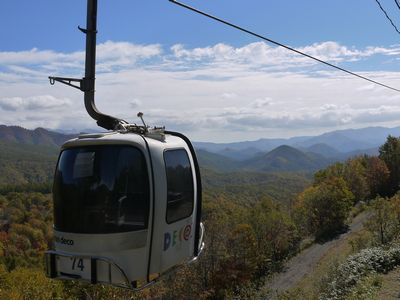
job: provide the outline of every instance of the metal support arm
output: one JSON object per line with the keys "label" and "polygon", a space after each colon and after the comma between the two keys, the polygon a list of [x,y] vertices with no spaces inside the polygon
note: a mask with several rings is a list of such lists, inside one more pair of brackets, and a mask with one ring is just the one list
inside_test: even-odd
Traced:
{"label": "metal support arm", "polygon": [[[49,78],[51,86],[52,85],[54,85],[56,81],[64,84],[78,89],[84,92],[88,92],[93,90],[90,89],[94,86],[94,84],[93,80],[92,80],[85,78],[80,79],[63,77],[54,77],[50,76]],[[80,84],[76,85],[72,83],[75,82]]]}
{"label": "metal support arm", "polygon": [[[53,85],[54,85],[56,81],[64,84],[78,89],[82,91],[84,91],[84,88],[83,79],[70,78],[64,77],[57,77],[49,76],[50,84]],[[72,84],[72,82],[76,82],[79,83],[79,86]]]}
{"label": "metal support arm", "polygon": [[85,70],[85,77],[81,79],[62,77],[49,77],[50,84],[54,85],[56,81],[78,89],[84,92],[84,101],[86,110],[91,117],[96,120],[98,125],[108,130],[116,130],[123,121],[121,119],[101,113],[97,108],[95,104],[95,75],[96,53],[97,16],[97,0],[87,0],[87,27],[84,29],[78,26],[78,29],[86,35],[86,47]]}

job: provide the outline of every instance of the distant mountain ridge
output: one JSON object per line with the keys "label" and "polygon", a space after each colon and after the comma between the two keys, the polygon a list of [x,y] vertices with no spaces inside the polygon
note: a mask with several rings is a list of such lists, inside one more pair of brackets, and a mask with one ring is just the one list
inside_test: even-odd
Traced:
{"label": "distant mountain ridge", "polygon": [[[385,142],[388,135],[396,136],[400,136],[400,127],[389,128],[383,127],[366,127],[368,128],[339,130],[325,133],[317,136],[303,136],[284,139],[261,139],[254,141],[250,141],[230,143],[213,143],[195,142],[194,144],[197,149],[203,149],[207,151],[217,153],[238,160],[244,160],[248,158],[247,153],[250,148],[252,153],[261,152],[265,153],[270,151],[277,147],[284,145],[290,146],[298,149],[304,152],[311,152],[322,155],[327,158],[334,158],[342,160],[355,155],[364,154],[376,154],[379,147]],[[229,153],[225,150],[229,148]]]}
{"label": "distant mountain ridge", "polygon": [[341,152],[332,147],[327,145],[328,144],[321,143],[317,143],[319,144],[313,144],[312,146],[305,148],[301,148],[299,149],[306,152],[310,152],[314,153],[319,154],[327,158],[337,157],[341,155]]}
{"label": "distant mountain ridge", "polygon": [[[396,136],[400,135],[400,127],[393,128],[375,127],[344,130],[330,132],[317,136],[305,136],[286,139],[262,139],[255,141],[249,141],[230,143],[214,143],[194,142],[201,167],[221,172],[245,171],[258,172],[312,172],[325,167],[331,163],[343,160],[353,156],[365,154],[374,155],[378,154],[378,147],[385,142],[386,138],[389,134]],[[30,130],[17,126],[10,126],[0,125],[0,141],[5,152],[0,157],[5,161],[9,149],[16,149],[22,144],[41,147],[45,146],[49,149],[58,149],[65,141],[77,136],[79,134],[64,134],[41,128]],[[30,151],[34,152],[35,148],[29,147]],[[25,160],[30,156],[25,155]]]}
{"label": "distant mountain ridge", "polygon": [[51,146],[61,146],[64,142],[77,136],[77,134],[63,134],[55,132],[42,128],[37,128],[33,130],[26,129],[22,127],[18,126],[12,126],[0,125],[0,141],[17,143],[34,145]]}
{"label": "distant mountain ridge", "polygon": [[[358,151],[360,150],[377,148],[384,143],[388,135],[400,136],[400,127],[389,128],[383,127],[366,127],[368,128],[339,130],[325,133],[317,136],[302,136],[285,139],[282,138],[274,139],[263,138],[255,141],[247,141],[227,143],[194,142],[196,149],[203,149],[209,152],[220,154],[227,157],[234,158],[240,157],[246,159],[258,153],[263,153],[268,152],[280,146],[285,145],[304,150],[324,155],[333,155],[335,151],[342,153]],[[42,128],[38,128],[31,130],[18,126],[12,126],[0,125],[0,141],[5,141],[30,144],[53,145],[59,146],[66,140],[76,137],[79,133],[73,134],[66,134]]]}
{"label": "distant mountain ridge", "polygon": [[197,149],[196,152],[198,158],[199,164],[202,168],[206,168],[219,171],[226,172],[238,170],[240,167],[240,163],[228,157],[215,153],[209,152],[205,150],[201,149]]}
{"label": "distant mountain ridge", "polygon": [[287,145],[282,145],[265,154],[243,162],[242,164],[243,168],[258,171],[265,171],[269,172],[274,171],[315,171],[323,168],[329,165],[332,161],[318,154],[312,153],[306,153]]}

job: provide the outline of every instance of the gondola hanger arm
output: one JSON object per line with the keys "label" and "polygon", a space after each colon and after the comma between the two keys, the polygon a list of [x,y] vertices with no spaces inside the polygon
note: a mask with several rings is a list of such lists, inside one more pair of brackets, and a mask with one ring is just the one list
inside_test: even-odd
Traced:
{"label": "gondola hanger arm", "polygon": [[[79,26],[78,27],[78,31],[79,29],[82,33],[86,34],[90,31],[86,29]],[[99,32],[97,30],[94,30],[90,32],[93,33],[97,34]]]}
{"label": "gondola hanger arm", "polygon": [[50,83],[53,85],[56,81],[80,90],[84,92],[84,102],[87,113],[95,120],[99,126],[109,130],[114,130],[119,129],[126,122],[118,118],[101,113],[97,108],[95,104],[95,80],[96,50],[97,20],[97,0],[87,0],[87,21],[86,28],[82,28],[78,25],[78,29],[85,34],[86,38],[85,65],[85,76],[81,79],[62,77],[49,77]]}
{"label": "gondola hanger arm", "polygon": [[[48,76],[51,85],[54,85],[56,81],[64,84],[78,89],[84,92],[87,91],[91,91],[87,88],[91,85],[88,84],[88,79],[84,78],[81,79],[64,77],[56,77],[50,76],[49,78]],[[74,83],[79,83],[79,85],[73,84]]]}

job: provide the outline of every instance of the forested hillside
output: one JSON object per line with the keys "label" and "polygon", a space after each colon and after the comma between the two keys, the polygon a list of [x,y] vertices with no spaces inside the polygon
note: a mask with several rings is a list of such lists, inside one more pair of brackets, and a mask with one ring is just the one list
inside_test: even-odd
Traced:
{"label": "forested hillside", "polygon": [[[199,263],[179,270],[177,274],[139,295],[111,288],[94,287],[68,282],[61,282],[49,280],[44,277],[43,262],[43,252],[51,247],[52,235],[52,206],[50,194],[33,192],[29,190],[51,191],[49,185],[44,188],[39,183],[51,181],[58,152],[58,147],[51,145],[41,145],[18,143],[14,141],[2,141],[1,146],[1,158],[6,168],[2,169],[0,188],[0,218],[1,228],[0,241],[3,251],[0,257],[1,264],[0,298],[21,297],[48,299],[60,298],[81,299],[107,299],[131,296],[136,299],[159,297],[170,298],[191,298],[194,294],[200,298],[219,298],[234,292],[237,284],[250,284],[255,275],[263,276],[277,270],[281,261],[288,255],[295,253],[299,242],[299,236],[293,222],[288,215],[288,208],[297,194],[310,184],[310,175],[286,173],[227,172],[223,173],[210,170],[206,164],[202,164],[202,175],[204,186],[204,197],[203,218],[207,227],[207,247]],[[247,241],[251,245],[251,264],[247,266],[247,258],[242,263],[233,258],[247,253]],[[226,269],[230,270],[228,278],[222,275]],[[192,278],[187,280],[182,286],[182,278]],[[279,232],[285,232],[284,236],[280,236]],[[259,228],[264,221],[268,223]],[[270,237],[264,238],[267,233]]]}
{"label": "forested hillside", "polygon": [[290,146],[284,145],[278,147],[267,153],[246,161],[242,163],[243,168],[251,169],[261,171],[315,171],[327,166],[332,161],[316,153],[305,153]]}
{"label": "forested hillside", "polygon": [[26,129],[19,126],[10,126],[0,125],[0,141],[7,142],[11,142],[24,144],[52,146],[58,146],[62,145],[65,141],[76,137],[76,134],[72,135],[67,135],[47,130],[43,128],[37,128],[33,130]]}
{"label": "forested hillside", "polygon": [[353,158],[343,163],[337,163],[315,174],[313,185],[305,190],[298,196],[293,208],[293,216],[300,232],[307,232],[315,237],[321,245],[341,233],[345,232],[351,216],[360,213],[362,223],[358,223],[358,229],[343,239],[339,238],[335,246],[326,249],[323,257],[314,263],[315,267],[298,282],[292,285],[288,290],[262,293],[265,295],[273,296],[278,299],[397,299],[400,291],[398,281],[393,278],[398,273],[397,269],[400,264],[400,196],[399,192],[400,180],[399,166],[400,148],[400,138],[389,136],[386,141],[379,149],[379,157],[362,156]]}
{"label": "forested hillside", "polygon": [[73,138],[75,135],[65,135],[39,128],[34,130],[29,130],[16,126],[8,126],[0,125],[0,185],[43,185],[45,184],[50,185],[53,175],[58,155],[60,145],[69,139]]}
{"label": "forested hillside", "polygon": [[[379,141],[384,141],[385,133],[400,132],[400,128],[388,128],[375,127],[353,130],[337,131],[314,137],[296,137],[288,139],[261,139],[257,141],[240,142],[226,144],[206,143],[194,142],[199,158],[200,164],[205,168],[220,172],[248,171],[265,172],[313,172],[336,161],[342,161],[357,155],[378,155]],[[52,148],[56,148],[69,139],[76,137],[76,135],[67,135],[40,128],[29,130],[16,126],[8,126],[0,125],[0,141],[5,145],[25,145],[34,152],[47,153],[52,152]],[[30,178],[25,178],[24,174],[20,174],[20,168],[11,171],[8,165],[8,171],[3,174],[14,173],[18,179],[8,183],[15,183],[30,182]],[[48,149],[36,149],[31,147],[35,145],[48,147]],[[34,167],[40,173],[37,163]],[[25,153],[24,157],[29,157],[29,152]],[[367,137],[371,137],[370,142]]]}
{"label": "forested hillside", "polygon": [[[29,130],[14,126],[0,126],[0,185],[50,184],[53,174],[58,155],[60,145],[75,135],[65,135],[41,129]],[[200,149],[196,150],[201,167],[211,174],[224,173],[234,173],[226,176],[214,176],[213,181],[207,179],[214,187],[225,183],[225,178],[241,178],[245,183],[249,183],[247,177],[254,183],[261,181],[268,183],[274,182],[273,178],[284,177],[288,179],[288,189],[292,190],[292,185],[303,187],[305,183],[302,176],[291,172],[301,172],[311,174],[311,172],[327,165],[328,160],[314,154],[305,154],[296,149],[282,146],[265,155],[258,154],[255,158],[242,162],[236,161],[227,157]],[[286,172],[285,175],[276,176],[270,172]],[[239,175],[246,170],[246,176]],[[260,172],[267,173],[271,175],[261,175]],[[294,192],[299,191],[294,186]],[[272,185],[277,186],[278,182]],[[236,182],[236,186],[241,184]]]}
{"label": "forested hillside", "polygon": [[[38,190],[36,184],[51,179],[58,150],[55,146],[42,146],[7,142],[2,144],[2,158],[6,164],[21,172],[23,180],[14,183],[0,184],[0,299],[194,299],[267,299],[273,295],[281,299],[348,299],[347,295],[371,275],[370,271],[380,272],[389,271],[400,264],[396,251],[400,234],[400,208],[397,192],[400,182],[400,139],[391,136],[380,148],[379,156],[359,156],[333,164],[312,174],[287,172],[271,173],[248,171],[220,172],[202,167],[204,190],[203,220],[206,227],[206,248],[197,263],[184,267],[154,286],[139,293],[134,293],[100,285],[92,286],[80,283],[55,281],[45,278],[42,259],[44,251],[52,246],[52,205],[50,189],[42,189],[43,193],[33,192]],[[345,265],[339,265],[316,285],[313,291],[295,291],[276,295],[266,288],[265,281],[281,270],[285,261],[303,249],[305,241],[313,240],[323,243],[344,231],[352,216],[361,210],[369,211],[368,233],[354,244],[353,255],[347,263],[358,262],[364,258],[372,262],[380,252],[389,262],[380,262],[372,269],[363,265],[355,271],[349,271]],[[347,272],[353,272],[354,281],[346,282]],[[34,168],[35,164],[40,165],[40,172]],[[337,293],[340,297],[334,298]]]}
{"label": "forested hillside", "polygon": [[205,193],[215,197],[221,194],[226,195],[230,200],[245,206],[252,206],[265,196],[288,207],[295,198],[298,193],[302,191],[305,187],[310,186],[312,175],[308,173],[299,173],[281,172],[277,173],[241,172],[220,173],[207,169],[202,169],[202,177]]}
{"label": "forested hillside", "polygon": [[59,148],[55,146],[34,145],[0,141],[0,185],[17,185],[43,183],[51,182],[58,155]]}

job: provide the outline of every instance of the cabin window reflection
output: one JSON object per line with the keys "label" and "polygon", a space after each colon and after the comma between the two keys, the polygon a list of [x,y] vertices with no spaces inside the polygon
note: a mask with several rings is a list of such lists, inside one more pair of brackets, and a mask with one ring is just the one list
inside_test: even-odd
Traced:
{"label": "cabin window reflection", "polygon": [[67,149],[61,153],[56,173],[53,192],[54,202],[54,221],[56,230],[65,232],[84,233],[112,233],[132,231],[146,229],[148,225],[149,207],[149,181],[145,158],[140,150],[130,146],[103,145],[99,146],[89,146]]}
{"label": "cabin window reflection", "polygon": [[167,205],[166,220],[168,224],[190,216],[193,210],[194,194],[194,190],[192,170],[187,152],[183,149],[178,149],[176,150],[168,150],[164,152],[164,157],[166,170],[167,184]]}

